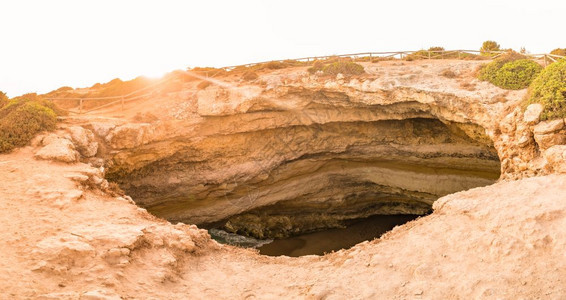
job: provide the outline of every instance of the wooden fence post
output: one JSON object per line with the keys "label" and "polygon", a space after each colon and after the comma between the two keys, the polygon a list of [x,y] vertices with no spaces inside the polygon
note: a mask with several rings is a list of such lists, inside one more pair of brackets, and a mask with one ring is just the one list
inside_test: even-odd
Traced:
{"label": "wooden fence post", "polygon": [[82,114],[83,104],[83,99],[82,97],[79,101],[79,114]]}
{"label": "wooden fence post", "polygon": [[547,67],[547,58],[546,53],[543,57],[544,61],[544,67]]}

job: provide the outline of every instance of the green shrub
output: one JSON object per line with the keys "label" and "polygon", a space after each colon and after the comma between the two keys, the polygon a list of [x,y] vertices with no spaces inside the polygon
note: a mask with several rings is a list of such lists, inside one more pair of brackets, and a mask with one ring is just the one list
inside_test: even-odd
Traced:
{"label": "green shrub", "polygon": [[480,70],[478,78],[484,81],[494,82],[496,77],[497,71],[502,68],[504,64],[510,62],[521,59],[526,59],[526,56],[519,54],[515,52],[509,52],[502,55],[498,58],[494,60],[490,63],[482,66]]}
{"label": "green shrub", "polygon": [[553,55],[566,56],[566,48],[558,48],[553,50],[549,53]]}
{"label": "green shrub", "polygon": [[427,50],[420,50],[412,53],[404,57],[404,60],[409,61],[424,59],[456,59],[473,60],[486,59],[474,54],[464,52],[452,51],[447,51],[442,47],[431,47]]}
{"label": "green shrub", "polygon": [[265,67],[272,70],[281,69],[286,67],[285,64],[282,63],[277,61],[274,61],[266,63]]}
{"label": "green shrub", "polygon": [[6,152],[18,147],[24,146],[38,133],[42,131],[55,129],[57,118],[55,111],[51,108],[52,104],[37,98],[30,94],[30,98],[27,98],[26,95],[11,100],[0,109],[0,152]]}
{"label": "green shrub", "polygon": [[[273,61],[265,63],[257,64],[250,67],[249,69],[256,71],[259,71],[267,69],[270,70],[275,70],[288,68],[292,67],[303,66],[309,64],[306,62],[299,61],[293,60],[286,60],[282,61]],[[239,70],[244,72],[246,71],[244,68],[243,70]],[[236,70],[235,68],[233,71]]]}
{"label": "green shrub", "polygon": [[329,64],[322,66],[322,72],[326,75],[336,75],[340,73],[344,75],[359,75],[365,73],[363,66],[353,62],[349,61],[340,61]]}
{"label": "green shrub", "polygon": [[537,103],[542,104],[544,108],[541,116],[541,120],[545,120],[566,117],[566,59],[562,59],[546,67],[533,81],[529,89],[528,104]]}
{"label": "green shrub", "polygon": [[525,59],[513,61],[504,64],[496,73],[494,84],[502,88],[515,90],[527,88],[529,85],[542,69],[542,67],[537,63],[531,60]]}
{"label": "green shrub", "polygon": [[316,73],[318,71],[322,71],[322,69],[325,65],[323,61],[319,60],[315,60],[313,63],[312,67],[308,68],[307,71],[312,74]]}
{"label": "green shrub", "polygon": [[519,89],[526,88],[538,73],[541,71],[542,67],[533,61],[526,59],[526,56],[510,51],[490,63],[483,66],[480,70],[478,77],[480,80],[487,81],[501,88],[508,89]]}
{"label": "green shrub", "polygon": [[494,41],[489,40],[484,42],[483,43],[480,49],[480,51],[481,55],[490,56],[494,55],[494,54],[490,52],[495,51],[500,51],[500,45]]}
{"label": "green shrub", "polygon": [[443,47],[431,47],[427,50],[429,51],[434,55],[443,54],[441,53],[445,51],[445,48]]}

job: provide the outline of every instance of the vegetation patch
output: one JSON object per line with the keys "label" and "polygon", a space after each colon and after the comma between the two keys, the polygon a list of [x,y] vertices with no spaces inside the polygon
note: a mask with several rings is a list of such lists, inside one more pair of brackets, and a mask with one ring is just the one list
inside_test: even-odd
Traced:
{"label": "vegetation patch", "polygon": [[255,80],[259,77],[258,74],[252,71],[247,71],[242,75],[242,79],[245,81],[250,81]]}
{"label": "vegetation patch", "polygon": [[533,81],[529,89],[529,93],[527,97],[527,104],[538,103],[542,104],[544,109],[541,115],[541,120],[546,120],[566,117],[566,59],[562,59],[546,67]]}
{"label": "vegetation patch", "polygon": [[440,74],[442,76],[448,78],[453,78],[457,77],[457,74],[453,72],[453,71],[449,69],[447,69],[443,70]]}
{"label": "vegetation patch", "polygon": [[509,52],[499,58],[484,66],[480,70],[478,78],[483,81],[487,81],[501,88],[514,90],[526,88],[533,80],[542,69],[542,67],[537,63],[528,59],[523,55],[513,52]]}
{"label": "vegetation patch", "polygon": [[[308,64],[309,63],[295,60],[285,60],[283,61],[272,61],[270,62],[257,64],[250,67],[248,68],[254,71],[259,71],[267,69],[268,70],[275,70],[289,68],[294,67],[298,67],[308,65]],[[237,71],[235,68],[233,71]]]}
{"label": "vegetation patch", "polygon": [[497,53],[493,53],[501,50],[500,46],[497,42],[489,40],[484,42],[483,43],[480,49],[480,54],[483,56],[492,56],[497,55]]}
{"label": "vegetation patch", "polygon": [[514,89],[512,90],[522,89],[528,87],[529,85],[540,71],[542,70],[542,67],[537,63],[531,60],[525,59],[507,63],[503,65],[501,69],[499,69],[496,75],[496,80],[494,84],[506,89]]}
{"label": "vegetation patch", "polygon": [[553,50],[549,53],[553,55],[566,56],[566,48],[558,48]]}
{"label": "vegetation patch", "polygon": [[0,152],[7,152],[17,147],[25,146],[38,132],[53,130],[56,128],[57,116],[56,110],[52,103],[41,99],[34,94],[29,94],[9,100],[4,96],[0,95],[1,108],[0,109]]}
{"label": "vegetation patch", "polygon": [[350,60],[338,60],[338,61],[327,63],[320,61],[315,61],[312,67],[308,69],[309,73],[313,74],[320,71],[325,75],[335,75],[339,74],[348,75],[360,75],[365,73],[364,67]]}
{"label": "vegetation patch", "polygon": [[484,57],[473,54],[464,52],[452,51],[447,51],[442,47],[431,47],[427,50],[420,50],[410,54],[403,58],[408,61],[418,60],[423,59],[453,59],[474,60],[487,59]]}
{"label": "vegetation patch", "polygon": [[213,77],[222,76],[226,74],[227,72],[226,70],[222,68],[204,67],[196,67],[188,70],[190,71],[190,72],[201,76],[208,77]]}

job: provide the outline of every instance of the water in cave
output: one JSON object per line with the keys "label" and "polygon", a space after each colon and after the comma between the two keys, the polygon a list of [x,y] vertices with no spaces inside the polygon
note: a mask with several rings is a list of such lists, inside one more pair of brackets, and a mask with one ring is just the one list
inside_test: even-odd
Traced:
{"label": "water in cave", "polygon": [[230,244],[242,247],[255,248],[259,250],[260,254],[272,256],[279,256],[283,255],[293,257],[308,255],[323,255],[331,252],[349,248],[361,242],[372,240],[379,237],[396,226],[404,224],[419,217],[418,215],[375,215],[370,217],[361,219],[350,220],[346,223],[344,228],[334,228],[303,234],[281,239],[267,239],[263,240],[225,232],[219,229],[210,229],[209,231],[212,237],[221,243]]}

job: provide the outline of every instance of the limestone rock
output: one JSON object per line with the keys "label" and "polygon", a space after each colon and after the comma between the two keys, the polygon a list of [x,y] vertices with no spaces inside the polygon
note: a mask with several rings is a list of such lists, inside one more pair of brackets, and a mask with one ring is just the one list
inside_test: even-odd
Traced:
{"label": "limestone rock", "polygon": [[31,192],[32,191],[42,199],[44,203],[54,206],[60,209],[62,209],[74,203],[83,197],[83,191],[76,189],[67,190],[55,189],[44,189],[38,191],[32,188]]}
{"label": "limestone rock", "polygon": [[81,295],[80,300],[120,300],[123,298],[117,294],[116,293],[105,290],[95,290],[93,291],[88,291]]}
{"label": "limestone rock", "polygon": [[523,135],[522,137],[521,135],[517,142],[517,145],[520,147],[524,147],[530,144],[532,140],[533,139],[529,136]]}
{"label": "limestone rock", "polygon": [[95,134],[102,138],[106,138],[106,137],[110,132],[110,131],[116,127],[116,125],[110,123],[96,122],[92,122],[91,125]]}
{"label": "limestone rock", "polygon": [[198,114],[202,116],[211,116],[232,115],[238,113],[246,112],[254,103],[255,98],[261,94],[262,88],[257,86],[235,87],[226,87],[212,86],[204,90],[199,91],[197,95],[198,99]]}
{"label": "limestone rock", "polygon": [[50,293],[37,296],[37,300],[71,300],[78,299],[79,295],[75,292],[63,292],[59,293]]}
{"label": "limestone rock", "polygon": [[155,245],[164,245],[173,249],[180,250],[184,252],[194,252],[196,249],[196,245],[193,240],[193,236],[198,238],[202,233],[198,230],[191,229],[187,226],[175,226],[176,228],[165,227],[161,226],[150,226],[143,230],[146,236],[146,239]]}
{"label": "limestone rock", "polygon": [[62,234],[57,236],[48,237],[39,242],[34,251],[35,255],[46,260],[39,262],[35,269],[44,271],[51,270],[59,272],[71,267],[84,267],[90,264],[92,258],[95,254],[95,249],[89,244],[76,235],[68,234]]}
{"label": "limestone rock", "polygon": [[105,248],[110,249],[116,248],[120,249],[123,248],[134,249],[141,244],[144,234],[142,230],[147,226],[141,225],[111,224],[100,223],[98,224],[91,224],[87,226],[77,226],[72,228],[71,231],[72,232],[83,237],[90,242],[104,245]]}
{"label": "limestone rock", "polygon": [[54,133],[49,133],[49,134],[42,136],[41,137],[40,144],[41,146],[45,146],[52,143],[53,142],[54,142],[58,139],[63,138],[65,138]]}
{"label": "limestone rock", "polygon": [[523,118],[523,121],[529,125],[531,125],[535,124],[539,121],[540,115],[541,114],[543,110],[543,106],[540,104],[537,103],[527,106]]}
{"label": "limestone rock", "polygon": [[566,143],[566,135],[563,133],[550,133],[548,134],[535,134],[534,137],[536,142],[539,146],[539,148],[543,149],[547,149],[555,145],[561,145]]}
{"label": "limestone rock", "polygon": [[560,173],[566,173],[566,145],[556,145],[547,149],[543,154],[544,157],[547,162],[546,168],[552,171]]}
{"label": "limestone rock", "polygon": [[60,161],[70,163],[78,161],[79,157],[79,153],[75,150],[75,146],[70,140],[63,138],[55,138],[49,137],[47,144],[36,152],[35,157],[40,159]]}
{"label": "limestone rock", "polygon": [[557,132],[558,131],[564,128],[564,120],[562,119],[556,119],[558,120],[547,121],[541,122],[535,126],[533,131],[535,135],[540,135]]}
{"label": "limestone rock", "polygon": [[501,123],[500,124],[501,131],[505,133],[510,133],[515,131],[516,127],[516,121],[515,119],[516,113],[514,112],[505,116]]}
{"label": "limestone rock", "polygon": [[89,178],[88,176],[81,174],[76,174],[72,173],[70,174],[66,174],[65,177],[77,182],[84,182],[88,180]]}
{"label": "limestone rock", "polygon": [[280,77],[276,76],[278,77],[267,77],[265,81],[266,83],[266,90],[271,90],[283,85],[283,82],[282,82]]}
{"label": "limestone rock", "polygon": [[154,132],[153,128],[151,124],[143,123],[135,123],[133,124],[126,124],[115,128],[110,131],[110,133],[106,136],[106,140],[112,148],[119,149],[127,149],[136,147],[147,143],[151,141]]}
{"label": "limestone rock", "polygon": [[43,139],[48,135],[44,134],[38,134],[30,141],[30,145],[33,147],[38,147],[43,146]]}
{"label": "limestone rock", "polygon": [[91,157],[95,156],[98,150],[98,143],[94,139],[94,135],[91,131],[84,128],[80,126],[73,126],[68,129],[71,135],[72,140],[80,154],[85,157]]}
{"label": "limestone rock", "polygon": [[[326,86],[324,78],[314,86],[282,86],[268,90],[253,86],[230,88],[216,85],[198,92],[198,114],[187,134],[175,132],[168,140],[157,138],[138,147],[119,149],[106,176],[119,183],[123,190],[151,212],[168,220],[199,224],[220,221],[252,209],[259,209],[277,203],[296,213],[299,203],[309,202],[309,212],[291,214],[293,218],[303,218],[289,223],[306,229],[321,223],[335,225],[343,218],[366,217],[370,210],[375,214],[402,213],[426,213],[434,199],[451,192],[488,184],[497,179],[500,167],[496,151],[485,129],[494,136],[501,111],[484,105],[481,98],[463,98],[452,95],[399,87],[385,91],[377,88],[370,93],[335,83]],[[508,118],[508,142],[515,142],[517,123],[515,119],[521,112],[517,109]],[[165,208],[169,199],[181,199],[185,197],[187,205],[173,211]],[[326,206],[334,210],[323,217],[319,212]],[[469,176],[461,171],[469,168],[474,170]],[[359,199],[353,208],[349,199]],[[394,164],[402,164],[408,168],[395,168]],[[284,220],[280,215],[270,220]],[[377,208],[376,199],[384,203]],[[387,204],[393,198],[402,200]],[[518,126],[526,131],[529,126]],[[439,184],[428,184],[432,179]]]}
{"label": "limestone rock", "polygon": [[129,263],[129,259],[130,249],[126,248],[111,248],[104,254],[103,255],[104,258],[109,264],[114,265],[121,265],[121,266],[125,265]]}

